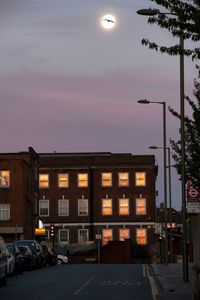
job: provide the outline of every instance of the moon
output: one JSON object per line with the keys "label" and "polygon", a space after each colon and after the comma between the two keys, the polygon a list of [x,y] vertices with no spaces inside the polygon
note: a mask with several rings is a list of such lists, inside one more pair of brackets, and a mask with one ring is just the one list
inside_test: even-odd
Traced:
{"label": "moon", "polygon": [[111,15],[112,14],[108,14],[101,17],[101,24],[104,29],[109,30],[114,28],[116,24],[116,20],[115,16]]}

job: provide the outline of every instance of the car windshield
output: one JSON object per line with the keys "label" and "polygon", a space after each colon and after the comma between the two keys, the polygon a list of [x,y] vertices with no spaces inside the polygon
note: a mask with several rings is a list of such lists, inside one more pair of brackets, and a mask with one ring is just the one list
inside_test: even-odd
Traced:
{"label": "car windshield", "polygon": [[37,251],[36,244],[32,241],[21,241],[17,242],[18,244],[19,245],[27,245],[32,251],[36,252]]}
{"label": "car windshield", "polygon": [[20,246],[19,249],[22,254],[24,254],[28,252],[28,248],[24,246]]}

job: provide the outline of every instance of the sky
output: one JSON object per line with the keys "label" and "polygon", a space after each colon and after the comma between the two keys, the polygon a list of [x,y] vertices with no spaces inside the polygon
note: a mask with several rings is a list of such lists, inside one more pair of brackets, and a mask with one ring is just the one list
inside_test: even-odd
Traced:
{"label": "sky", "polygon": [[[178,111],[180,106],[179,85],[179,57],[172,57],[152,51],[141,45],[141,39],[145,37],[159,44],[171,45],[177,42],[168,32],[153,25],[147,24],[147,17],[137,15],[136,10],[143,8],[156,7],[154,3],[148,0],[25,0],[0,0],[0,134],[1,138],[0,152],[13,152],[26,151],[30,145],[38,152],[98,152],[131,153],[137,155],[155,154],[156,161],[159,166],[159,173],[157,183],[158,196],[157,200],[158,204],[163,201],[163,161],[162,150],[149,150],[148,146],[155,145],[162,148],[163,142],[162,129],[163,123],[162,106],[157,104],[144,105],[138,104],[137,100],[146,98],[153,101],[166,101],[166,105],[172,107]],[[196,76],[195,63],[189,58],[185,58],[185,94],[191,96],[193,88],[193,81]],[[167,112],[167,142],[169,146],[169,139],[179,139],[180,122]],[[172,167],[172,206],[180,210],[181,204],[180,183],[174,169]],[[111,13],[116,17],[117,23],[113,31],[105,31],[100,25],[100,18],[106,13]]]}

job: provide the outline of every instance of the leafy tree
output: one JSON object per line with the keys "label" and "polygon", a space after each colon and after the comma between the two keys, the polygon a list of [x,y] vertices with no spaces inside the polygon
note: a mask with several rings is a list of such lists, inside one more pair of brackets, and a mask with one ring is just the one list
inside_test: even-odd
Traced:
{"label": "leafy tree", "polygon": [[[160,27],[166,29],[171,32],[174,37],[180,37],[180,35],[183,35],[184,40],[190,39],[194,42],[200,41],[200,0],[187,0],[183,1],[177,0],[149,0],[164,8],[162,12],[166,12],[171,13],[166,15],[158,11],[158,15],[151,17],[149,17],[148,22],[150,24],[156,24]],[[146,39],[142,39],[142,44],[149,47],[149,49],[154,49],[162,53],[166,53],[170,55],[178,55],[181,51],[179,43],[178,43],[171,47],[161,46],[157,44]],[[200,59],[200,48],[195,48],[191,49],[184,49],[184,55],[188,56],[192,56],[193,59]]]}
{"label": "leafy tree", "polygon": [[[194,88],[193,93],[194,97],[194,101],[189,98],[190,97],[185,97],[185,99],[189,105],[191,109],[191,117],[187,116],[185,118],[185,179],[191,179],[195,187],[200,187],[200,80],[194,79]],[[174,140],[169,140],[173,151],[173,157],[175,161],[175,164],[178,174],[181,175],[181,145],[180,141],[175,142]],[[180,119],[180,115],[169,106],[169,111],[176,117]]]}
{"label": "leafy tree", "polygon": [[[150,0],[161,7],[161,9],[157,11],[157,15],[148,18],[148,24],[156,24],[161,28],[168,30],[173,36],[178,38],[182,35],[184,40],[192,40],[194,43],[200,41],[200,0]],[[185,179],[192,179],[194,187],[200,187],[200,82],[196,79],[194,82],[194,89],[193,94],[196,101],[192,101],[189,97],[184,97],[191,109],[192,117],[186,116],[185,118]],[[142,44],[149,47],[149,49],[153,49],[162,53],[166,53],[171,56],[178,55],[183,51],[183,55],[190,56],[194,59],[200,59],[200,47],[195,47],[192,49],[181,49],[180,46],[179,40],[177,40],[177,44],[169,47],[165,45],[159,45],[146,39],[142,39]],[[170,141],[173,152],[173,156],[178,173],[181,180],[181,142],[172,140]],[[169,111],[177,118],[181,119],[180,115],[169,106]],[[199,79],[200,77],[200,68],[196,67],[199,72]],[[166,12],[167,14],[162,14]]]}

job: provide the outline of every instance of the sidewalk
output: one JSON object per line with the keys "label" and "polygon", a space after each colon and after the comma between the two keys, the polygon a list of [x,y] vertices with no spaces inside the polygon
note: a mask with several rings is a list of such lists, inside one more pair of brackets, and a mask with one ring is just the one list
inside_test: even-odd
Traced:
{"label": "sidewalk", "polygon": [[152,264],[152,269],[154,277],[158,284],[160,288],[161,294],[157,299],[162,299],[177,300],[181,299],[182,300],[192,300],[192,286],[191,279],[192,281],[191,274],[192,274],[191,269],[191,264],[189,267],[189,275],[190,279],[189,283],[184,283],[183,280],[183,269],[182,271],[183,266],[182,263],[173,263],[168,265],[160,264]]}

